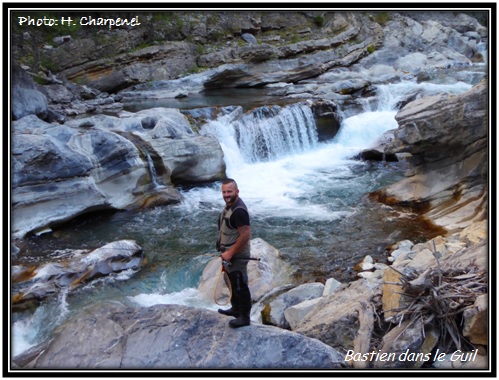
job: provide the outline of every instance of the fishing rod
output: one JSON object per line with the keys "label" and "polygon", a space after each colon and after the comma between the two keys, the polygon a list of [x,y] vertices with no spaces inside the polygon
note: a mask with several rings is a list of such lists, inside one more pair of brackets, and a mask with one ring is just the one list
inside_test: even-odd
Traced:
{"label": "fishing rod", "polygon": [[[144,248],[141,246],[137,249],[133,247],[106,247],[106,245],[111,243],[107,243],[102,246],[95,248],[86,248],[82,250],[87,252],[84,253],[87,254],[97,250],[110,251],[125,251],[129,252],[131,251],[138,250],[134,254],[129,257],[134,256],[137,254],[144,254]],[[251,257],[236,257],[232,260],[249,261],[256,261],[261,262],[262,260],[261,258]],[[203,254],[196,255],[198,256],[215,257],[222,257],[218,254],[207,253]],[[164,249],[154,249],[155,252],[160,252],[165,253],[170,252],[170,250]],[[229,261],[222,261],[223,265],[229,266],[233,264]],[[70,250],[78,250],[78,248],[70,248]],[[119,253],[117,252],[117,256]]]}
{"label": "fishing rod", "polygon": [[[260,258],[252,257],[244,258],[236,257],[232,259],[234,260],[249,261],[262,261],[262,259]],[[221,257],[220,255],[214,254],[204,254],[204,256],[211,257]],[[231,263],[227,261],[221,261],[225,264],[231,265]]]}

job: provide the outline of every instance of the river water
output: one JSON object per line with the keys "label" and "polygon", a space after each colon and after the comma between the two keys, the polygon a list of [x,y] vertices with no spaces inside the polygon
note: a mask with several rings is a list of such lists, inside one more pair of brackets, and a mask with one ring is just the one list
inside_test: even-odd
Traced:
{"label": "river water", "polygon": [[[233,121],[228,114],[203,126],[201,134],[215,134],[224,152],[228,175],[238,182],[241,196],[250,210],[253,239],[259,237],[276,247],[295,270],[294,279],[297,284],[333,277],[341,281],[354,279],[353,266],[369,253],[378,262],[386,262],[386,250],[389,245],[402,239],[425,240],[434,234],[413,215],[394,210],[371,202],[365,194],[402,179],[405,169],[403,163],[367,163],[351,159],[356,153],[373,145],[387,131],[397,128],[395,117],[398,101],[409,93],[416,91],[422,95],[441,93],[462,93],[471,88],[471,81],[461,80],[444,81],[440,79],[424,83],[409,82],[378,87],[376,98],[365,101],[365,112],[348,117],[342,123],[339,133],[332,140],[320,141],[310,108],[303,104],[269,108],[264,115],[255,112],[247,114],[242,121]],[[182,201],[179,205],[157,207],[139,212],[105,213],[78,219],[51,233],[34,237],[28,242],[25,261],[36,261],[38,257],[58,249],[96,248],[114,240],[133,239],[144,248],[149,263],[138,272],[130,271],[96,281],[71,294],[63,292],[56,298],[46,301],[36,309],[12,315],[12,350],[15,355],[48,338],[54,328],[83,307],[101,300],[117,300],[127,304],[147,306],[159,303],[175,303],[217,309],[215,305],[198,297],[196,288],[205,266],[215,253],[216,218],[223,205],[219,183],[181,189]]]}

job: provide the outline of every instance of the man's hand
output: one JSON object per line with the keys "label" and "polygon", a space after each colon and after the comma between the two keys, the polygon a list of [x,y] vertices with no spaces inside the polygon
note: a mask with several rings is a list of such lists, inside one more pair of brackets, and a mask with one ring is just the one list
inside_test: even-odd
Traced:
{"label": "man's hand", "polygon": [[234,245],[230,247],[227,251],[223,252],[220,256],[222,260],[230,262],[233,256],[243,248],[245,244],[249,242],[251,237],[251,231],[250,226],[243,226],[238,228],[239,236]]}
{"label": "man's hand", "polygon": [[232,258],[233,254],[229,252],[231,251],[229,250],[224,252],[220,255],[220,256],[223,261],[225,261],[230,262],[230,261]]}

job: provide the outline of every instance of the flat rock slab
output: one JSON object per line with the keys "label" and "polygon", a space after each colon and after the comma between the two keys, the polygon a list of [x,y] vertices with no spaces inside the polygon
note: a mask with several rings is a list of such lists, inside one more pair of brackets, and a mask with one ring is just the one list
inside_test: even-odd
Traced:
{"label": "flat rock slab", "polygon": [[103,303],[88,308],[55,330],[49,343],[37,357],[30,360],[23,359],[26,368],[75,369],[266,369],[322,369],[341,368],[344,358],[331,347],[317,340],[274,327],[254,323],[250,326],[234,329],[227,326],[230,318],[209,310],[176,305],[157,305],[146,308],[126,307],[118,303]]}

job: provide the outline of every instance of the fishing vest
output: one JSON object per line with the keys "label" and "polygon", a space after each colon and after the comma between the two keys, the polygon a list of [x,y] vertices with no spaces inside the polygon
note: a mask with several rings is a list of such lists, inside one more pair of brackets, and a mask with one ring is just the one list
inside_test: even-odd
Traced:
{"label": "fishing vest", "polygon": [[[223,252],[234,244],[239,237],[239,233],[237,227],[230,225],[230,219],[235,210],[242,208],[248,212],[246,206],[242,200],[238,198],[238,200],[231,208],[223,210],[219,217],[219,238],[217,242],[217,248]],[[249,257],[250,253],[250,243],[248,242],[240,251],[236,253],[234,257]]]}

